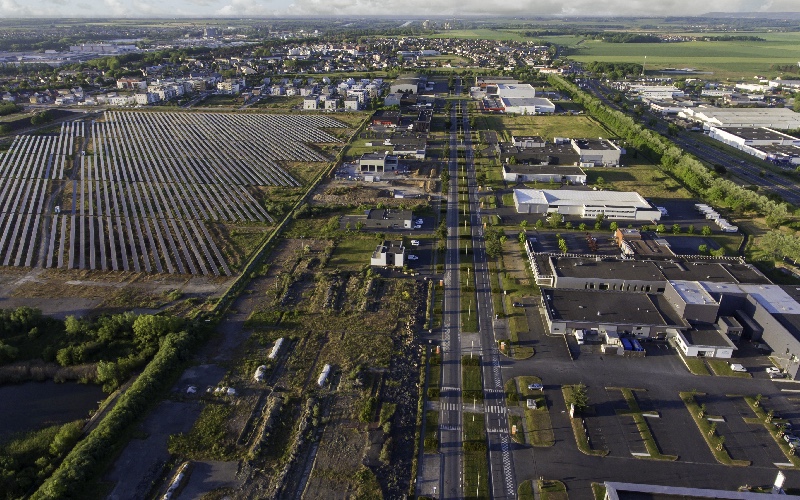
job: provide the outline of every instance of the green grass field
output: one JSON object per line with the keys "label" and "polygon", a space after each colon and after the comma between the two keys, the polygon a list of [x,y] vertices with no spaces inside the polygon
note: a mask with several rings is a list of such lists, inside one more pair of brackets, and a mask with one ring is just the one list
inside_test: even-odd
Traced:
{"label": "green grass field", "polygon": [[[641,157],[635,159],[623,157],[624,161],[634,161],[638,164],[619,168],[609,168],[601,167],[584,169],[587,175],[587,184],[591,186],[601,186],[618,191],[637,191],[643,196],[649,198],[678,198],[683,199],[692,198],[692,195],[675,180],[662,172]],[[603,183],[599,182],[601,178]]]}
{"label": "green grass field", "polygon": [[351,236],[341,240],[336,246],[328,264],[330,268],[335,268],[357,270],[362,268],[369,263],[370,256],[379,242],[373,237],[362,237]]}
{"label": "green grass field", "polygon": [[482,378],[479,357],[464,356],[462,359],[462,394],[464,403],[483,402],[483,393]]}
{"label": "green grass field", "polygon": [[510,141],[512,135],[538,135],[551,142],[554,137],[608,137],[612,135],[603,126],[586,116],[545,116],[541,115],[533,116],[491,115],[476,115],[476,129],[487,129],[497,131],[501,140]]}
{"label": "green grass field", "polygon": [[733,78],[738,77],[751,78],[756,75],[767,76],[776,76],[777,72],[769,70],[772,64],[795,65],[800,59],[800,33],[746,33],[764,38],[765,42],[743,42],[739,41],[719,42],[645,43],[610,43],[594,40],[587,40],[579,45],[570,47],[570,58],[580,62],[588,62],[592,61],[642,63],[647,55],[647,71],[666,68],[694,68],[700,71],[713,72],[715,78]]}

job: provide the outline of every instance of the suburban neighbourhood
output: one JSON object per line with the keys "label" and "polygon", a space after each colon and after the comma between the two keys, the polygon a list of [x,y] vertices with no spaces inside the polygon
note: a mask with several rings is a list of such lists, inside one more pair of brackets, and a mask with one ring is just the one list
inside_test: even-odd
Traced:
{"label": "suburban neighbourhood", "polygon": [[4,498],[210,499],[241,498],[751,499],[800,493],[800,62],[800,14],[728,12],[685,17],[425,18],[344,17],[117,19],[0,19],[0,360],[0,495]]}

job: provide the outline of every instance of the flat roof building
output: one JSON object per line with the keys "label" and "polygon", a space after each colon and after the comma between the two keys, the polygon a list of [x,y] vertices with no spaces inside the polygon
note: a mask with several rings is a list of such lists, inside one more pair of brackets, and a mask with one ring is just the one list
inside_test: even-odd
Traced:
{"label": "flat roof building", "polygon": [[587,178],[586,173],[580,167],[574,166],[540,165],[512,165],[507,163],[503,165],[503,179],[510,182],[531,182],[568,183],[585,185]]}
{"label": "flat roof building", "polygon": [[608,166],[614,166],[619,165],[622,152],[620,148],[608,140],[600,138],[596,139],[573,139],[570,141],[574,149],[580,156],[580,160],[581,164],[586,164]]}
{"label": "flat roof building", "polygon": [[517,213],[538,214],[545,215],[552,212],[588,219],[595,219],[600,213],[609,219],[620,219],[652,222],[660,220],[662,214],[657,208],[636,192],[558,190],[515,189],[513,193]]}
{"label": "flat roof building", "polygon": [[405,264],[405,249],[401,240],[392,241],[386,240],[377,246],[370,259],[370,265],[375,266],[386,266],[403,267]]}
{"label": "flat roof building", "polygon": [[381,153],[364,153],[358,161],[360,172],[365,173],[376,173],[393,172],[397,170],[399,165],[397,156],[388,154],[388,152]]}
{"label": "flat roof building", "polygon": [[706,106],[702,106],[694,108],[688,108],[680,113],[680,116],[704,123],[704,128],[708,129],[713,126],[722,127],[766,127],[783,130],[800,128],[800,113],[796,113],[788,108],[722,108]]}

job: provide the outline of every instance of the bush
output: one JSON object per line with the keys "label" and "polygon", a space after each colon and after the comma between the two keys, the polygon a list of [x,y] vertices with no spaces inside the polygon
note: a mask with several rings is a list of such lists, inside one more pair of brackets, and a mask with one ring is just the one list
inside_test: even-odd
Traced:
{"label": "bush", "polygon": [[82,498],[81,491],[105,461],[113,455],[119,438],[129,426],[142,417],[162,390],[171,383],[171,376],[177,372],[183,361],[187,360],[192,347],[197,344],[197,336],[184,331],[179,333],[171,333],[165,336],[157,354],[127,391],[119,399],[116,405],[87,437],[73,448],[60,465],[30,498],[37,499],[59,499]]}

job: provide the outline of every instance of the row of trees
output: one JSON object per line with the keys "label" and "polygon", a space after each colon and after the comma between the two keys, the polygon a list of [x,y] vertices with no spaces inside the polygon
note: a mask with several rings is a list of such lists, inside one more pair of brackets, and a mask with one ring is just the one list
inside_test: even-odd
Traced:
{"label": "row of trees", "polygon": [[646,129],[631,117],[607,107],[598,99],[580,90],[576,85],[557,75],[549,75],[550,84],[561,90],[570,93],[574,100],[584,106],[587,111],[638,150],[657,162],[691,190],[713,203],[722,203],[739,213],[754,212],[764,217],[768,225],[776,227],[785,222],[789,215],[789,210],[787,205],[720,177],[705,167],[699,160],[686,153],[656,132]]}

